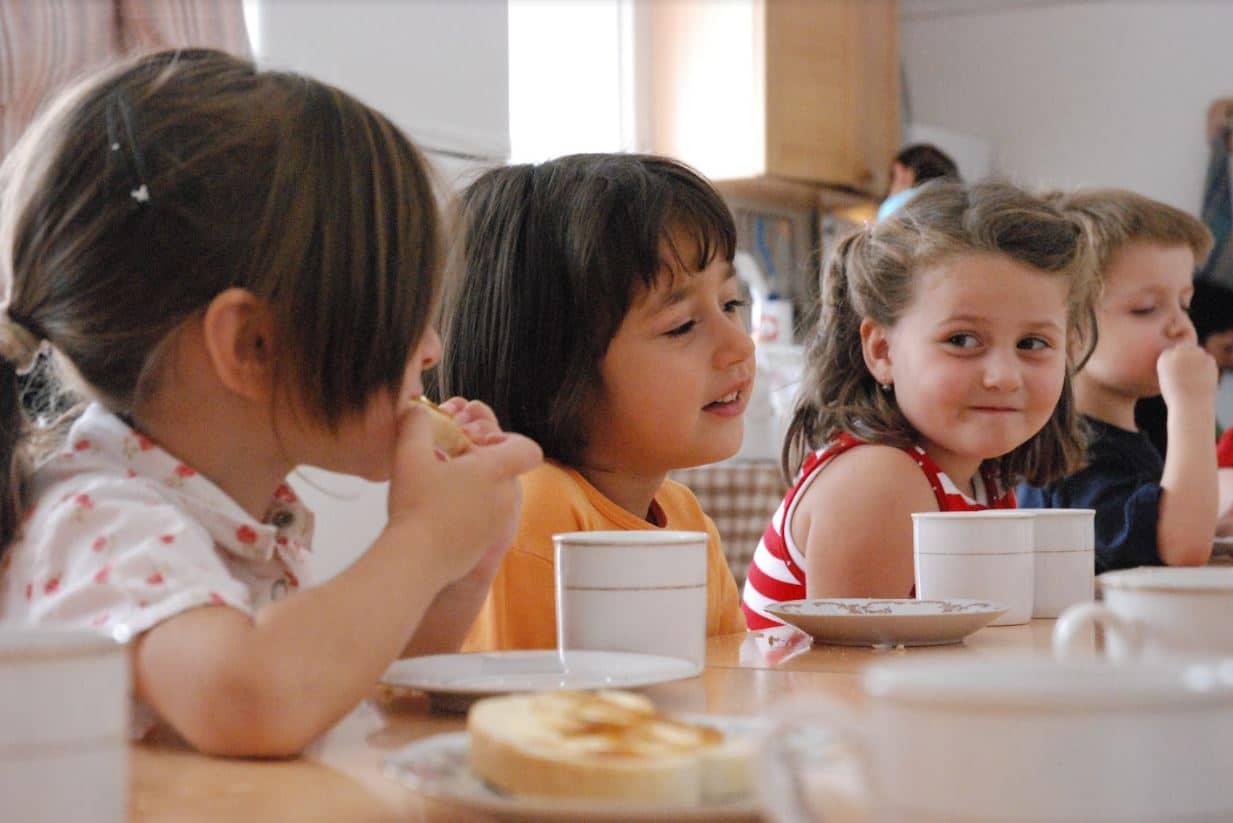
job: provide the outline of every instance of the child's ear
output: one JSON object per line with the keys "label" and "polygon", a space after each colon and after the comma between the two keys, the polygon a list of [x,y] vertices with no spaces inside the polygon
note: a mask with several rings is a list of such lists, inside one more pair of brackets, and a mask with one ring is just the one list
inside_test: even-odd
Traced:
{"label": "child's ear", "polygon": [[893,383],[893,374],[888,329],[872,320],[864,318],[860,326],[860,333],[863,357],[866,365],[876,382],[883,384]]}
{"label": "child's ear", "polygon": [[202,320],[202,334],[210,360],[221,383],[236,394],[252,400],[267,401],[272,397],[274,376],[273,319],[267,303],[245,289],[231,287],[217,295],[208,305]]}

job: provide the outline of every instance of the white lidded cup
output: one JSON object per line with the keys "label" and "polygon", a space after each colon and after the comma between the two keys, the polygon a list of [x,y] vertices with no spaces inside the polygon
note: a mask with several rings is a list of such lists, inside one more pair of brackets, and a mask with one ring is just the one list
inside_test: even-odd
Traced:
{"label": "white lidded cup", "polygon": [[108,635],[85,630],[51,626],[29,627],[0,626],[0,818],[28,823],[42,821],[95,821],[105,823],[124,821],[127,817],[129,719],[130,715],[129,666],[125,645]]}
{"label": "white lidded cup", "polygon": [[1029,509],[1034,516],[1034,618],[1056,618],[1069,606],[1093,601],[1095,592],[1094,521],[1095,511],[1091,509]]}
{"label": "white lidded cup", "polygon": [[1070,656],[1092,626],[1103,629],[1105,653],[1116,660],[1130,657],[1165,658],[1176,656],[1233,656],[1233,567],[1141,567],[1104,573],[1096,579],[1104,601],[1074,606],[1063,612],[1054,628],[1053,642],[1055,654],[1061,657]]}
{"label": "white lidded cup", "polygon": [[702,532],[645,530],[573,532],[554,535],[558,648],[634,652],[688,660],[701,670],[705,660],[707,607],[707,534]]}
{"label": "white lidded cup", "polygon": [[1233,761],[1233,662],[1111,664],[1097,660],[1058,662],[1038,656],[998,660],[904,660],[870,666],[862,676],[862,710],[834,704],[824,695],[801,695],[777,708],[778,721],[765,736],[754,783],[767,818],[778,823],[849,820],[925,823],[1000,823],[1213,821],[1233,819],[1233,792],[1228,791],[1228,767]]}
{"label": "white lidded cup", "polygon": [[1006,607],[1006,612],[990,624],[994,626],[1026,623],[1032,618],[1034,594],[1034,517],[1030,511],[1001,510],[913,513],[916,595],[918,599],[940,600],[958,598],[984,600]]}

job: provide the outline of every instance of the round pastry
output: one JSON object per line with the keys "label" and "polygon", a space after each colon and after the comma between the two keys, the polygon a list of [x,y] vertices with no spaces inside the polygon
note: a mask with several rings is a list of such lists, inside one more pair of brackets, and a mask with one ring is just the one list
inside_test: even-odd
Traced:
{"label": "round pastry", "polygon": [[716,729],[675,720],[660,714],[646,696],[623,691],[580,692],[564,690],[486,698],[470,708],[467,725],[470,736],[470,765],[474,774],[500,790],[517,795],[600,798],[627,803],[663,803],[691,805],[749,792],[750,742],[729,740]]}
{"label": "round pastry", "polygon": [[450,457],[461,455],[471,447],[471,441],[459,426],[452,416],[428,398],[421,395],[412,401],[428,409],[433,432],[434,445],[445,454]]}

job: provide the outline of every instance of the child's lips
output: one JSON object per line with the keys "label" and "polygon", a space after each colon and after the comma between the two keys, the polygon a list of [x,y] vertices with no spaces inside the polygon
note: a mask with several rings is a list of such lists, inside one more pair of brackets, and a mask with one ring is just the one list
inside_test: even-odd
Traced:
{"label": "child's lips", "polygon": [[749,391],[748,386],[740,389],[734,390],[703,407],[704,411],[726,417],[733,417],[742,415],[748,403]]}

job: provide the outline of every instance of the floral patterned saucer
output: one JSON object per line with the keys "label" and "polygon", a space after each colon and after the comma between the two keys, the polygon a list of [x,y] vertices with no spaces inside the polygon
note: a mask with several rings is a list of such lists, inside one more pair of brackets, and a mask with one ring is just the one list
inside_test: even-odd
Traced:
{"label": "floral patterned saucer", "polygon": [[958,643],[1005,612],[1005,607],[985,601],[962,599],[929,600],[849,598],[845,599],[804,599],[771,604],[766,609],[769,613],[813,636],[816,641],[830,644],[864,646],[914,646]]}

